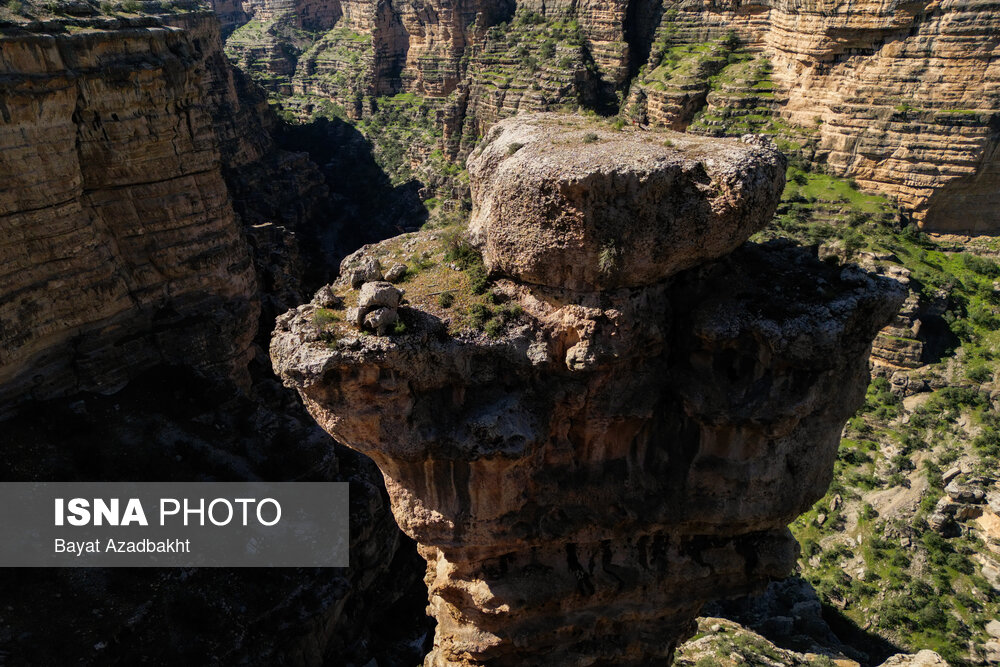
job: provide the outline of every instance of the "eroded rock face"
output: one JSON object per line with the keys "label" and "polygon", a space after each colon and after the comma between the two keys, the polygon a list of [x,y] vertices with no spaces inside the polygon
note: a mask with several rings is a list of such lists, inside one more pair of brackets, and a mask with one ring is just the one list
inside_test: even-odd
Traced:
{"label": "eroded rock face", "polygon": [[509,119],[494,126],[468,164],[475,206],[470,224],[472,233],[482,238],[486,266],[523,282],[585,290],[653,284],[679,271],[729,253],[769,221],[784,184],[785,159],[772,147],[712,141],[671,133],[618,131],[567,114],[536,114]]}
{"label": "eroded rock face", "polygon": [[[437,637],[425,665],[669,665],[677,643],[690,634],[699,608],[710,599],[747,592],[792,569],[798,548],[785,526],[826,491],[843,423],[861,402],[868,379],[867,359],[872,337],[900,306],[904,292],[892,281],[820,262],[805,249],[771,244],[707,252],[698,264],[670,275],[670,254],[649,260],[652,269],[629,288],[608,289],[587,274],[552,273],[551,286],[501,277],[492,289],[521,311],[516,324],[493,338],[468,328],[446,333],[428,299],[407,292],[410,303],[400,308],[408,329],[397,337],[352,336],[330,344],[315,336],[314,306],[303,306],[279,318],[271,349],[273,364],[287,385],[297,388],[317,422],[340,441],[370,456],[382,469],[398,524],[417,541],[428,564],[429,611],[437,618]],[[723,164],[706,173],[727,174],[754,189],[737,202],[722,236],[752,233],[740,212],[758,221],[773,212],[781,185],[752,175],[781,159],[765,150],[757,155],[734,141],[704,146]],[[505,177],[525,189],[544,168],[544,154],[565,138],[562,129],[531,121],[539,156]],[[499,267],[512,260],[497,241],[503,229],[486,224],[480,228],[489,261]],[[551,221],[565,213],[554,207],[549,216],[515,221],[544,239]],[[642,173],[645,152],[617,155],[621,173]],[[657,225],[655,210],[632,208],[636,231]],[[587,244],[573,236],[565,251],[572,256],[590,256]],[[634,133],[635,146],[664,139],[657,133]],[[478,210],[500,193],[476,188]],[[362,254],[376,258],[384,245],[365,248]],[[333,287],[351,292],[346,277]],[[707,188],[727,187],[708,176]],[[605,178],[596,162],[593,178]]]}
{"label": "eroded rock face", "polygon": [[1,72],[9,82],[0,92],[3,120],[0,125],[0,230],[0,414],[17,402],[85,391],[112,392],[145,370],[159,364],[186,365],[214,377],[232,377],[245,387],[263,294],[265,316],[302,298],[295,235],[286,228],[307,217],[326,192],[316,168],[304,155],[278,151],[267,131],[266,100],[234,73],[222,54],[218,22],[206,9],[116,18],[89,7],[81,15],[0,27]]}
{"label": "eroded rock face", "polygon": [[[1000,69],[996,64],[997,15],[994,0],[862,0],[858,2],[769,0],[559,1],[382,3],[369,0],[243,0],[242,9],[260,23],[229,41],[230,54],[277,94],[303,96],[290,106],[309,112],[323,100],[335,102],[354,118],[364,117],[382,102],[376,98],[401,93],[417,95],[445,134],[436,149],[463,156],[494,121],[520,112],[549,110],[577,104],[632,113],[634,109],[649,122],[683,130],[701,108],[716,117],[742,113],[765,114],[814,137],[817,149],[804,156],[839,176],[854,178],[863,188],[891,196],[927,230],[960,233],[998,233],[1000,197]],[[721,91],[724,100],[706,99],[708,77],[719,70],[710,64],[703,76],[690,72],[668,87],[660,77],[629,79],[643,66],[652,71],[670,50],[687,45],[703,47],[730,33],[772,65],[764,88]],[[560,28],[543,35],[511,19],[529,13]],[[302,52],[299,28],[311,25],[317,32],[311,46]],[[233,14],[230,0],[215,0],[216,9],[225,19]],[[433,149],[410,146],[412,160],[422,162]],[[629,91],[625,105],[615,100],[615,91]],[[547,39],[555,51],[539,49]],[[565,34],[568,23],[579,29]]]}

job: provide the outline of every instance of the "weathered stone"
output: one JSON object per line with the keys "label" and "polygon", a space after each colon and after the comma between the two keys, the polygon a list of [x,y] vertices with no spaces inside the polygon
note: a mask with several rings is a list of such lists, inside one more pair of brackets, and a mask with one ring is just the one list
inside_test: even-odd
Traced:
{"label": "weathered stone", "polygon": [[[630,130],[616,132],[606,125],[567,115],[537,114],[506,120],[493,127],[468,163],[474,202],[470,231],[482,241],[486,267],[523,282],[579,290],[596,290],[653,284],[683,270],[729,253],[771,219],[784,185],[785,158],[772,147],[687,137],[673,133]],[[583,142],[586,135],[598,136],[598,141]]]}
{"label": "weathered stone", "polygon": [[353,269],[350,274],[350,282],[352,287],[356,289],[361,287],[364,283],[382,281],[383,279],[382,268],[377,258],[367,258],[358,266]]}
{"label": "weathered stone", "polygon": [[912,655],[900,654],[891,657],[883,663],[880,667],[948,667],[948,663],[936,653],[926,649]]}
{"label": "weathered stone", "polygon": [[359,294],[359,308],[366,312],[371,309],[378,307],[383,307],[393,309],[398,307],[402,294],[400,290],[389,283],[385,282],[368,282],[361,286]]}
{"label": "weathered stone", "polygon": [[400,263],[398,263],[393,265],[385,275],[385,280],[391,283],[399,283],[407,273],[407,265]]}
{"label": "weathered stone", "polygon": [[364,318],[364,326],[376,332],[379,336],[383,336],[390,332],[398,319],[398,312],[394,309],[383,307],[377,307],[366,314]]}
{"label": "weathered stone", "polygon": [[330,285],[323,285],[315,294],[311,303],[322,308],[334,308],[339,307],[344,300],[334,292]]}
{"label": "weathered stone", "polygon": [[8,84],[0,87],[0,174],[0,285],[0,406],[7,408],[24,399],[53,397],[80,390],[110,393],[141,372],[159,364],[185,365],[210,375],[230,376],[245,385],[249,380],[246,370],[260,307],[252,259],[231,203],[221,164],[231,146],[221,139],[228,129],[213,122],[219,106],[227,105],[233,123],[244,113],[231,87],[215,21],[203,11],[159,20],[146,19],[142,28],[116,22],[87,31],[56,30],[39,22],[0,28],[0,75]]}

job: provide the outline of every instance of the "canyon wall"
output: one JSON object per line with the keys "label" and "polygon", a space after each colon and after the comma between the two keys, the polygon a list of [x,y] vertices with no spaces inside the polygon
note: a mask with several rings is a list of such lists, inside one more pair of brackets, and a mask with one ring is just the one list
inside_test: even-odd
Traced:
{"label": "canyon wall", "polygon": [[259,309],[252,259],[232,208],[222,173],[219,143],[205,99],[205,48],[210,45],[212,19],[198,14],[167,23],[151,19],[99,22],[91,29],[57,34],[40,26],[2,31],[3,73],[8,82],[0,91],[0,168],[7,176],[0,187],[0,218],[4,232],[0,247],[3,283],[0,320],[0,403],[84,390],[107,391],[120,387],[134,373],[159,363],[182,363],[207,372],[243,378]]}
{"label": "canyon wall", "polygon": [[[785,160],[767,142],[710,139],[662,131],[621,130],[574,116],[539,114],[508,119],[494,126],[469,162],[475,208],[468,232],[483,253],[481,266],[459,230],[423,231],[365,247],[347,259],[329,297],[281,315],[270,348],[275,369],[327,432],[373,459],[383,472],[397,522],[420,546],[437,634],[425,666],[558,664],[670,665],[677,644],[693,632],[693,620],[705,601],[752,591],[793,569],[798,549],[786,525],[815,501],[829,484],[843,424],[864,399],[871,339],[901,305],[905,292],[896,282],[820,261],[810,251],[787,244],[740,245],[772,217],[784,183]],[[378,271],[415,257],[403,296]]]}
{"label": "canyon wall", "polygon": [[[114,392],[135,374],[158,364],[184,364],[211,376],[231,378],[244,385],[260,310],[258,279],[271,280],[260,258],[271,254],[254,235],[256,254],[246,240],[251,225],[294,225],[313,216],[326,191],[317,170],[304,155],[277,150],[269,134],[266,100],[224,61],[218,24],[208,11],[196,10],[155,16],[107,17],[96,12],[53,22],[23,22],[2,28],[4,88],[0,89],[0,168],[8,176],[0,186],[0,218],[5,233],[0,245],[3,285],[0,307],[0,405],[82,391]],[[292,286],[282,309],[303,296]]]}
{"label": "canyon wall", "polygon": [[[495,120],[517,112],[583,107],[610,114],[620,109],[628,118],[685,130],[699,113],[705,118],[692,129],[713,134],[741,134],[749,129],[732,120],[749,116],[753,130],[796,137],[782,148],[803,149],[808,160],[867,189],[891,196],[917,224],[940,232],[993,233],[999,230],[1000,78],[998,7],[994,0],[873,1],[846,5],[834,2],[647,0],[578,3],[484,0],[412,4],[320,2],[335,26],[303,31],[305,17],[318,15],[317,0],[297,3],[262,0],[242,5],[254,20],[228,40],[229,55],[282,98],[287,108],[304,118],[332,103],[357,120],[373,115],[380,126],[387,122],[377,109],[391,109],[394,124],[437,128],[409,145],[405,160],[415,169],[436,149],[461,160]],[[770,66],[764,80],[739,81],[730,48],[706,58],[714,45],[731,34],[743,49],[760,55]],[[410,95],[402,106],[391,96]],[[712,105],[712,94],[726,103]]]}
{"label": "canyon wall", "polygon": [[[0,655],[31,664],[129,665],[149,659],[162,664],[199,663],[209,656],[225,664],[312,665],[335,659],[342,665],[408,661],[425,634],[420,596],[416,610],[394,610],[420,582],[414,550],[390,517],[385,493],[370,462],[342,449],[310,419],[293,393],[278,386],[259,347],[260,332],[269,335],[275,314],[306,298],[304,291],[339,249],[338,227],[353,199],[332,197],[322,172],[306,153],[282,150],[275,141],[281,130],[261,90],[226,61],[218,23],[208,6],[191,3],[141,3],[136,11],[100,6],[96,1],[75,3],[56,14],[40,2],[0,8],[0,320],[0,479],[7,481],[246,481],[264,479],[351,482],[351,568],[246,572],[205,569],[85,570],[64,576],[53,570],[7,573],[0,580],[9,611],[0,622]],[[367,216],[354,234],[377,225]],[[404,628],[393,621],[394,612],[409,618]]]}

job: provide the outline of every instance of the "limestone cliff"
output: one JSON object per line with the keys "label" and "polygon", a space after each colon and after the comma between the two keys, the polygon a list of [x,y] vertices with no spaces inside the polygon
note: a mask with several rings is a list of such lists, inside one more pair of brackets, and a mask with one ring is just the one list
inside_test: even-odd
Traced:
{"label": "limestone cliff", "polygon": [[[340,441],[370,456],[383,471],[396,520],[420,545],[437,633],[427,665],[668,665],[704,601],[751,590],[791,570],[798,550],[785,525],[822,495],[830,479],[842,425],[861,402],[868,379],[867,359],[873,335],[895,314],[905,294],[895,282],[820,262],[806,250],[782,244],[736,246],[770,219],[783,183],[784,159],[767,145],[687,137],[671,132],[621,130],[565,115],[515,118],[495,126],[469,164],[476,207],[470,231],[483,250],[484,267],[459,237],[425,231],[366,247],[347,259],[332,292],[279,318],[271,349],[273,364],[287,385],[297,388],[314,418]],[[379,268],[408,260],[411,271],[402,306],[382,277]],[[393,335],[376,336],[355,328],[399,317]],[[487,293],[486,271],[495,279]]]}
{"label": "limestone cliff", "polygon": [[[997,8],[994,0],[949,0],[834,2],[655,0],[567,3],[510,2],[410,3],[250,0],[241,5],[252,19],[228,40],[229,54],[302,118],[334,109],[370,125],[366,131],[381,145],[385,124],[403,127],[408,140],[386,150],[388,160],[419,171],[436,149],[461,160],[495,120],[517,112],[583,107],[610,114],[618,111],[631,120],[721,135],[761,130],[788,139],[784,147],[803,151],[806,158],[871,190],[890,195],[918,224],[935,231],[989,233],[1000,230],[997,214],[1000,185],[1000,81]],[[751,72],[740,52],[755,61]]]}
{"label": "limestone cliff", "polygon": [[[0,405],[86,390],[106,392],[118,389],[133,375],[160,363],[187,365],[211,375],[232,377],[244,383],[259,314],[258,279],[272,280],[262,261],[279,241],[254,235],[256,254],[245,241],[244,225],[274,223],[290,226],[308,217],[326,192],[320,175],[303,155],[278,151],[267,131],[266,102],[253,96],[222,55],[218,24],[206,9],[193,5],[178,13],[106,16],[85,3],[72,16],[46,21],[19,19],[0,26],[4,85],[0,89],[0,172],[0,220],[5,233],[0,245],[3,285],[0,297]],[[292,285],[282,308],[301,296]]]}
{"label": "limestone cliff", "polygon": [[350,202],[330,198],[323,175],[305,153],[280,150],[271,132],[276,126],[264,95],[224,59],[218,22],[206,6],[184,2],[113,5],[82,1],[70,3],[9,3],[0,9],[0,395],[0,478],[5,481],[302,480],[351,482],[351,568],[280,572],[169,569],[6,572],[0,579],[8,610],[0,621],[0,663],[100,665],[203,664],[209,655],[218,664],[315,665],[335,658],[343,665],[403,661],[427,631],[419,623],[400,628],[384,618],[396,613],[419,619],[419,612],[392,609],[419,580],[415,551],[391,521],[384,492],[370,463],[346,454],[308,418],[294,394],[277,385],[254,341],[261,328],[269,335],[274,314],[301,300],[310,257],[338,242],[336,224],[325,214]]}
{"label": "limestone cliff", "polygon": [[198,32],[183,27],[214,24],[208,16],[187,14],[168,22],[147,18],[94,20],[93,25],[66,33],[53,26],[34,24],[5,28],[0,35],[4,57],[0,67],[7,83],[0,90],[0,169],[6,176],[0,187],[0,218],[5,231],[0,249],[4,288],[0,299],[0,402],[79,390],[106,390],[120,386],[135,372],[161,362],[182,362],[203,370],[243,374],[259,308],[252,261],[232,209],[220,167],[220,152],[211,114],[205,103],[205,56]]}

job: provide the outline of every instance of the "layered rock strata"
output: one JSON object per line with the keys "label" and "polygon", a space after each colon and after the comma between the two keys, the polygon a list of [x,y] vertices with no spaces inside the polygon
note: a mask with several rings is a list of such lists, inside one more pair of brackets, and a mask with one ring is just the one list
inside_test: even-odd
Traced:
{"label": "layered rock strata", "polygon": [[[110,19],[92,29],[55,34],[43,24],[4,30],[0,36],[4,57],[0,70],[9,83],[0,88],[0,171],[6,175],[0,187],[0,273],[0,404],[13,397],[49,396],[76,390],[108,390],[122,385],[134,371],[180,360],[196,368],[228,374],[244,373],[258,311],[253,263],[231,206],[221,170],[219,144],[204,98],[204,58],[194,32],[150,18],[122,22]],[[176,22],[197,21],[197,16],[182,16]]]}
{"label": "layered rock strata", "polygon": [[[868,379],[867,359],[872,338],[899,308],[904,291],[890,280],[820,262],[806,250],[778,244],[732,248],[770,218],[781,190],[785,162],[774,149],[753,144],[683,137],[669,132],[612,131],[565,116],[536,116],[501,122],[469,164],[477,203],[473,222],[503,315],[486,328],[455,310],[469,295],[442,302],[433,287],[455,279],[446,238],[428,231],[367,247],[345,262],[345,271],[375,258],[386,264],[401,252],[421,248],[425,265],[442,260],[423,283],[416,277],[398,310],[406,332],[385,336],[364,335],[349,321],[323,330],[313,304],[280,316],[271,347],[272,362],[286,384],[296,388],[320,425],[340,441],[370,456],[381,467],[399,526],[420,544],[437,635],[426,665],[667,665],[705,601],[752,590],[792,569],[798,549],[785,525],[820,496],[829,482],[843,423],[861,402]],[[346,275],[331,286],[348,307],[360,297]],[[529,208],[500,190],[506,186],[537,203]]]}
{"label": "layered rock strata", "polygon": [[[0,363],[0,406],[81,391],[114,392],[138,373],[159,364],[186,365],[212,376],[233,378],[245,386],[260,309],[259,288],[268,289],[271,313],[303,298],[294,267],[271,258],[280,253],[297,262],[297,239],[287,228],[316,215],[327,190],[316,168],[304,155],[279,151],[268,133],[266,102],[223,58],[218,21],[204,8],[192,3],[174,14],[103,16],[94,4],[78,6],[74,17],[0,24],[4,84],[0,89],[0,171],[5,175],[0,189]],[[251,230],[252,248],[246,241],[248,224],[269,225]]]}
{"label": "layered rock strata", "polygon": [[[962,233],[997,233],[1000,184],[1000,71],[997,65],[997,0],[864,1],[847,5],[830,0],[805,3],[789,1],[616,0],[612,2],[486,2],[391,4],[370,1],[246,0],[241,7],[253,19],[229,40],[231,56],[303,116],[333,102],[357,119],[393,104],[389,96],[405,94],[421,108],[409,124],[431,123],[437,131],[407,157],[422,164],[435,148],[462,157],[495,120],[515,113],[582,106],[610,114],[618,111],[677,129],[721,132],[735,116],[753,125],[770,125],[769,132],[781,135],[790,129],[817,149],[807,157],[868,189],[889,195],[928,230]],[[771,64],[762,80],[750,81],[729,53],[712,45],[730,38]],[[216,2],[220,15],[232,16],[231,2]],[[629,93],[623,105],[615,93]]]}

